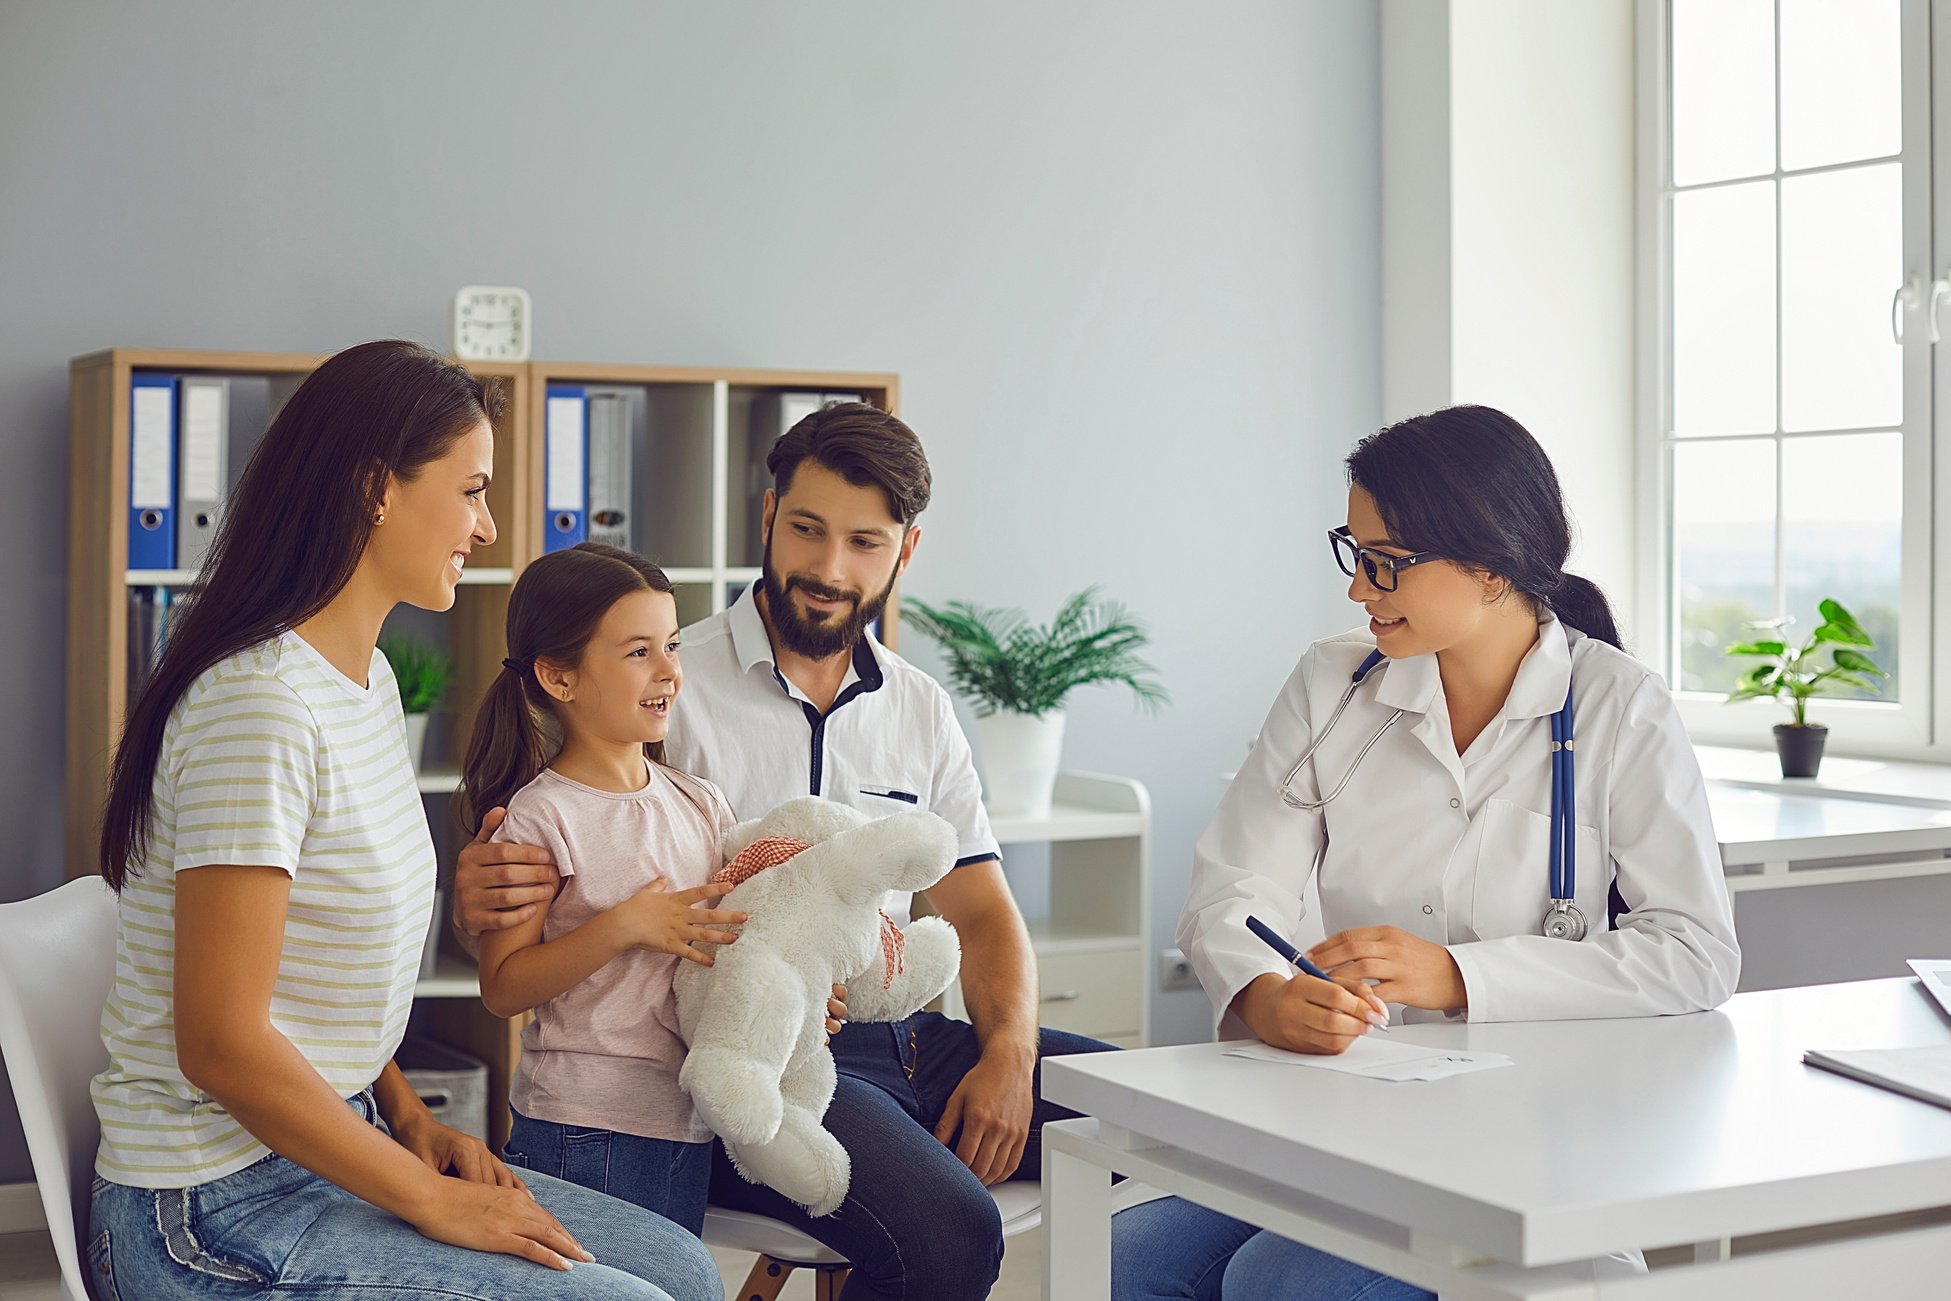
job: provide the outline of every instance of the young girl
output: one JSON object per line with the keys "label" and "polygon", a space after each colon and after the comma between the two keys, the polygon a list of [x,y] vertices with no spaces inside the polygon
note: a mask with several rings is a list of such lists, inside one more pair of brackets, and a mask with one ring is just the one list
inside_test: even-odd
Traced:
{"label": "young girl", "polygon": [[712,947],[735,939],[717,926],[745,921],[745,914],[698,907],[726,890],[705,882],[720,865],[720,840],[734,816],[715,786],[661,764],[662,747],[680,682],[677,610],[669,581],[657,567],[627,551],[586,542],[529,564],[513,589],[507,617],[508,655],[480,710],[464,766],[463,818],[472,832],[487,809],[508,806],[497,840],[546,846],[563,878],[556,898],[525,923],[483,936],[478,959],[482,996],[490,1011],[505,1018],[534,1008],[510,1097],[514,1118],[505,1159],[635,1203],[700,1233],[711,1170],[711,1135],[676,1082],[686,1049],[679,1035],[671,980],[680,959],[710,965]]}
{"label": "young girl", "polygon": [[237,486],[192,602],[124,724],[103,819],[99,867],[120,898],[115,979],[101,1022],[110,1064],[92,1085],[102,1130],[90,1219],[89,1259],[97,1297],[160,1300],[312,1295],[450,1299],[518,1296],[716,1300],[721,1288],[708,1253],[674,1226],[629,1205],[538,1175],[523,1183],[476,1141],[435,1122],[391,1060],[406,1025],[434,887],[434,850],[408,760],[398,688],[375,644],[384,618],[398,603],[448,610],[469,552],[497,537],[486,503],[499,394],[425,348],[399,341],[367,344],[333,356],[305,380],[270,427]]}
{"label": "young girl", "polygon": [[[1564,569],[1571,537],[1554,468],[1519,423],[1488,407],[1457,407],[1404,421],[1365,438],[1350,455],[1347,523],[1329,531],[1335,557],[1368,626],[1315,644],[1304,654],[1199,843],[1178,937],[1222,1019],[1289,1051],[1339,1054],[1382,1019],[1369,1000],[1402,1006],[1407,1019],[1538,1020],[1683,1014],[1716,1006],[1733,993],[1740,959],[1701,773],[1664,683],[1624,652],[1604,594]],[[1174,1198],[1123,1211],[1113,1223],[1113,1295],[1123,1301],[1186,1297],[1230,1301],[1421,1301],[1425,1290]],[[1310,874],[1316,879],[1327,938],[1307,954],[1332,980],[1296,974],[1243,925],[1251,913],[1292,935]],[[1573,737],[1572,818],[1552,817],[1559,726]],[[1560,823],[1575,848],[1570,874],[1552,843]]]}

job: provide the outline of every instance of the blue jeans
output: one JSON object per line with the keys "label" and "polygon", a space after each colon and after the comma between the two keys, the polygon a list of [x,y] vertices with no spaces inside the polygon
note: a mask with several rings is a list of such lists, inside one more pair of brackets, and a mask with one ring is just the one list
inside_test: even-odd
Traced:
{"label": "blue jeans", "polygon": [[1299,1244],[1191,1202],[1172,1198],[1136,1206],[1113,1217],[1111,1301],[1434,1301],[1434,1294],[1312,1247]]}
{"label": "blue jeans", "polygon": [[[88,1266],[97,1301],[254,1301],[259,1298],[303,1298],[307,1301],[491,1301],[539,1296],[591,1301],[723,1301],[722,1284],[707,1250],[674,1224],[622,1202],[539,1174],[524,1177],[532,1193],[596,1259],[564,1274],[515,1256],[478,1252],[424,1238],[413,1227],[273,1153],[241,1171],[188,1189],[151,1190],[95,1180],[89,1227]],[[366,1119],[378,1123],[369,1093],[350,1100]]]}
{"label": "blue jeans", "polygon": [[701,1233],[710,1183],[713,1143],[654,1139],[600,1129],[571,1126],[530,1118],[514,1111],[512,1129],[502,1157],[509,1165],[551,1176],[628,1202],[669,1219],[696,1236]]}
{"label": "blue jeans", "polygon": [[[822,1122],[850,1154],[849,1193],[839,1210],[819,1220],[768,1187],[745,1183],[719,1147],[714,1159],[711,1195],[717,1205],[753,1211],[785,1221],[843,1254],[853,1267],[842,1301],[976,1301],[987,1296],[999,1273],[1002,1254],[1001,1224],[995,1203],[980,1181],[932,1133],[952,1093],[981,1054],[969,1024],[926,1011],[898,1023],[849,1023],[831,1040],[837,1071],[836,1095]],[[1076,1115],[1041,1100],[1039,1067],[1028,1143],[1013,1178],[1038,1179],[1041,1171],[1041,1125]],[[1079,1035],[1043,1029],[1038,1043],[1040,1057],[1109,1050],[1110,1046]]]}

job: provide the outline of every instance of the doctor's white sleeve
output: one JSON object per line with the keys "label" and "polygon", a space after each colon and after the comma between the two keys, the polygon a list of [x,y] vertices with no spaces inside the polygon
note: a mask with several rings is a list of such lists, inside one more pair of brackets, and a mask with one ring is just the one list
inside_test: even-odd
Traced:
{"label": "doctor's white sleeve", "polygon": [[[1303,894],[1322,844],[1322,813],[1291,808],[1280,798],[1279,787],[1313,736],[1308,713],[1308,686],[1317,658],[1311,650],[1291,673],[1253,745],[1196,846],[1189,892],[1175,935],[1215,1008],[1215,1024],[1222,1037],[1240,1037],[1248,1032],[1235,1020],[1228,1026],[1230,1003],[1245,986],[1264,973],[1289,974],[1290,969],[1244,926],[1250,913],[1291,937],[1303,915]],[[1312,764],[1294,782],[1293,789],[1308,800],[1319,798]]]}
{"label": "doctor's white sleeve", "polygon": [[1716,1007],[1733,994],[1741,965],[1730,902],[1699,764],[1664,682],[1650,674],[1633,692],[1623,709],[1608,774],[1607,851],[1627,910],[1612,932],[1603,931],[1604,917],[1588,918],[1596,932],[1578,944],[1529,934],[1450,946],[1466,986],[1470,1021],[1569,1019],[1686,1013]]}

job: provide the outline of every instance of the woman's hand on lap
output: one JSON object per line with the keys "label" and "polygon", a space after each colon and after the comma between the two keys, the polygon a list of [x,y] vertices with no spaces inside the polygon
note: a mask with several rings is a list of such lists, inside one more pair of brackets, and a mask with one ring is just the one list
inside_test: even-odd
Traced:
{"label": "woman's hand on lap", "polygon": [[595,1260],[526,1189],[442,1178],[425,1208],[405,1217],[419,1233],[432,1240],[480,1251],[519,1256],[556,1270],[569,1270],[575,1263]]}
{"label": "woman's hand on lap", "polygon": [[525,1190],[526,1184],[479,1139],[440,1123],[428,1115],[394,1128],[394,1139],[437,1174],[451,1173],[460,1180]]}

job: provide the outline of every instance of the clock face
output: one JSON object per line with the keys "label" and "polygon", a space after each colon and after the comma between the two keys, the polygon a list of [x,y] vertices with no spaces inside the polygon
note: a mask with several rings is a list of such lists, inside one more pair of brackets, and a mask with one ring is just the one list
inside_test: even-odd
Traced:
{"label": "clock face", "polygon": [[454,352],[460,358],[473,360],[527,360],[530,348],[530,297],[525,291],[512,287],[470,286],[458,291],[454,303],[453,330]]}

